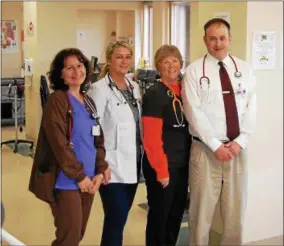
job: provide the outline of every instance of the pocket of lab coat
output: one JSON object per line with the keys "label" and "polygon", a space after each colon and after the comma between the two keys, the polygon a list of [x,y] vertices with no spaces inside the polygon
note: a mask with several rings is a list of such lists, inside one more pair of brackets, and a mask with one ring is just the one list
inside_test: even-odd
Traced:
{"label": "pocket of lab coat", "polygon": [[135,123],[129,122],[122,122],[117,124],[117,147],[119,151],[119,153],[126,156],[133,153],[136,153],[136,130]]}
{"label": "pocket of lab coat", "polygon": [[117,167],[119,165],[119,161],[118,154],[117,150],[109,151],[107,149],[106,154],[106,158],[105,156],[106,161],[110,166],[111,167]]}

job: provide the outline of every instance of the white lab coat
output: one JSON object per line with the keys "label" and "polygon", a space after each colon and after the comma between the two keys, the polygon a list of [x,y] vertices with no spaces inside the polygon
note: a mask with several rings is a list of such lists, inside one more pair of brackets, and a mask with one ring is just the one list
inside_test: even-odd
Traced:
{"label": "white lab coat", "polygon": [[[111,183],[137,183],[137,175],[136,130],[136,125],[132,110],[124,98],[120,91],[113,86],[111,91],[110,82],[107,75],[104,78],[91,85],[88,94],[95,102],[100,120],[100,121],[104,134],[106,153],[106,160],[108,163],[111,170]],[[140,114],[141,114],[141,97],[139,87],[137,83],[128,79],[128,80],[134,88],[133,91],[134,97],[137,101]],[[141,120],[140,122],[140,130],[141,128]]]}

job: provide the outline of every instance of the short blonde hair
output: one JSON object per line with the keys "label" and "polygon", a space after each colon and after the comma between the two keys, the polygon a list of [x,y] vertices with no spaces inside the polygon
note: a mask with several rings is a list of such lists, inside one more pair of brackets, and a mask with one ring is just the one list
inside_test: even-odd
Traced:
{"label": "short blonde hair", "polygon": [[131,55],[132,56],[133,56],[133,52],[131,47],[129,43],[125,41],[115,41],[117,42],[112,42],[108,45],[106,50],[106,54],[105,59],[106,57],[106,63],[103,67],[101,72],[99,76],[99,79],[103,78],[109,71],[109,65],[108,63],[111,58],[112,54],[113,54],[115,49],[121,47],[123,47],[129,50]]}
{"label": "short blonde hair", "polygon": [[176,46],[172,45],[170,45],[164,44],[166,45],[162,45],[156,52],[154,58],[155,66],[158,71],[159,71],[159,63],[165,58],[169,56],[173,56],[177,58],[180,62],[182,68],[183,64],[183,61],[182,56],[179,50]]}

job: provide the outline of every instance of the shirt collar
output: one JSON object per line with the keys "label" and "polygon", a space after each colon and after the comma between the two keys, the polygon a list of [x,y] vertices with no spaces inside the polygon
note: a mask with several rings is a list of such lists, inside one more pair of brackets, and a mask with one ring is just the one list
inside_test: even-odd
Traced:
{"label": "shirt collar", "polygon": [[227,55],[223,61],[221,62],[223,62],[225,66],[230,67],[231,65],[231,59],[228,53]]}
{"label": "shirt collar", "polygon": [[[220,60],[217,59],[211,55],[212,54],[207,53],[207,59],[209,60],[215,64],[219,66],[218,63]],[[225,66],[230,67],[231,61],[230,56],[229,58],[229,54],[227,54],[227,55],[222,61]]]}

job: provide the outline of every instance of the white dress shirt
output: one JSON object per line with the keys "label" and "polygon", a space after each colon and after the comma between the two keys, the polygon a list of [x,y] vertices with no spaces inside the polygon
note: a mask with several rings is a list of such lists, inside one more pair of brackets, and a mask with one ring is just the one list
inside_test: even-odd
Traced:
{"label": "white dress shirt", "polygon": [[[226,119],[221,82],[219,72],[220,67],[217,62],[220,62],[209,54],[207,54],[204,67],[204,75],[209,78],[209,84],[205,79],[201,84],[200,79],[203,75],[203,57],[190,64],[186,69],[182,85],[182,96],[184,104],[184,109],[185,115],[189,123],[189,127],[190,133],[203,141],[212,151],[216,151],[222,144],[222,141],[228,141],[226,125]],[[236,102],[239,120],[240,134],[234,141],[238,143],[243,148],[247,147],[248,137],[253,131],[255,127],[256,117],[256,98],[255,89],[256,83],[252,68],[248,63],[233,56],[238,70],[243,75],[238,79],[234,74],[236,70],[234,63],[228,55],[223,61],[225,67],[230,78],[235,95]]]}

